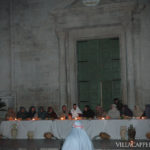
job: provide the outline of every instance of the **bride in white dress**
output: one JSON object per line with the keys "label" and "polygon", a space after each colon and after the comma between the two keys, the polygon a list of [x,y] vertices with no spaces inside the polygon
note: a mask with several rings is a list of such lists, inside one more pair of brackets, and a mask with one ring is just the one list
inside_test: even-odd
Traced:
{"label": "bride in white dress", "polygon": [[63,145],[62,150],[94,150],[93,144],[92,143],[90,139],[85,131],[83,125],[79,122],[81,121],[75,121],[72,127],[71,133],[69,135],[66,139]]}

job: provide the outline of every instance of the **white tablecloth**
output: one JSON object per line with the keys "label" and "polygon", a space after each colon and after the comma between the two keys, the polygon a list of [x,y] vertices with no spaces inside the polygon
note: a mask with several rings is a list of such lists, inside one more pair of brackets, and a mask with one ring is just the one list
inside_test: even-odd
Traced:
{"label": "white tablecloth", "polygon": [[34,138],[36,139],[40,139],[44,138],[43,135],[46,132],[51,131],[51,127],[52,121],[48,120],[43,120],[45,121],[3,121],[0,126],[0,132],[3,136],[7,138],[11,138],[11,129],[13,124],[17,124],[18,133],[17,138],[18,139],[27,139],[27,132],[29,131],[33,131],[34,133]]}
{"label": "white tablecloth", "polygon": [[[18,130],[18,134],[17,138],[20,139],[26,139],[27,137],[27,132],[30,131],[34,131],[34,138],[36,139],[40,139],[44,138],[43,135],[46,132],[52,132],[56,138],[61,139],[65,139],[71,130],[72,126],[72,125],[74,121],[66,120],[57,120],[53,121],[49,120],[43,120],[38,121],[3,121],[0,126],[0,133],[4,134],[2,135],[8,138],[11,138],[11,132],[12,124],[17,124]],[[110,135],[112,139],[120,139],[120,126],[125,126],[129,127],[131,123],[136,129],[136,138],[139,139],[146,139],[145,134],[148,132],[150,132],[150,120],[136,120],[132,119],[134,120],[81,120],[82,123],[87,133],[91,139],[98,135],[101,132],[106,132]]]}

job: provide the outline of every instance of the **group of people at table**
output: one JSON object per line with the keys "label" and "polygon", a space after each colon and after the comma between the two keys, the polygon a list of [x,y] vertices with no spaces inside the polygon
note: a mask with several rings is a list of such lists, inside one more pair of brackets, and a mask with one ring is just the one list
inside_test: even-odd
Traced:
{"label": "group of people at table", "polygon": [[50,119],[57,119],[62,118],[62,120],[69,119],[71,120],[72,118],[74,119],[80,117],[81,117],[84,119],[105,118],[104,117],[108,119],[117,119],[124,118],[138,117],[145,117],[145,113],[138,107],[140,106],[135,106],[133,113],[130,109],[129,109],[127,105],[123,105],[117,98],[115,99],[114,100],[114,104],[112,104],[111,109],[106,113],[100,105],[96,106],[96,108],[95,112],[87,105],[85,105],[83,113],[80,109],[76,104],[73,104],[73,106],[71,110],[69,112],[66,105],[64,105],[63,104],[62,109],[57,115],[56,113],[53,108],[54,107],[48,107],[46,112],[42,106],[38,108],[38,111],[36,111],[36,107],[34,106],[32,106],[30,107],[28,113],[25,108],[26,107],[20,107],[20,109],[16,114],[12,108],[8,108],[8,110],[6,114],[6,120],[16,120],[14,119],[23,120],[30,120],[36,118],[41,120]]}

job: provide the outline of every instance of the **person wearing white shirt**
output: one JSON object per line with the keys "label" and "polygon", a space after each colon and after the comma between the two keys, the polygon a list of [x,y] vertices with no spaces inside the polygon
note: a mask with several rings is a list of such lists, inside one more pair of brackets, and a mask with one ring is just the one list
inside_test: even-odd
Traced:
{"label": "person wearing white shirt", "polygon": [[72,118],[74,118],[79,117],[82,113],[78,106],[75,104],[73,104],[73,108],[71,110]]}
{"label": "person wearing white shirt", "polygon": [[108,116],[112,119],[120,119],[120,113],[117,109],[117,108],[116,104],[112,104],[112,108],[108,111]]}

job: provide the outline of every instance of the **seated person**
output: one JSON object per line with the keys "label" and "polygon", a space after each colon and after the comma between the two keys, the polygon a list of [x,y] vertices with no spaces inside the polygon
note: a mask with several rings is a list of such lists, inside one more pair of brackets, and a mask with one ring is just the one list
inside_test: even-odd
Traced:
{"label": "seated person", "polygon": [[135,117],[141,117],[143,113],[143,112],[139,106],[137,105],[135,105],[133,113],[134,118]]}
{"label": "seated person", "polygon": [[38,110],[38,118],[39,118],[43,120],[46,118],[46,110],[45,112],[44,107],[40,106]]}
{"label": "seated person", "polygon": [[46,114],[46,118],[51,119],[57,119],[57,115],[54,111],[52,107],[48,107],[47,113]]}
{"label": "seated person", "polygon": [[146,106],[145,104],[145,108],[143,113],[141,117],[146,117]]}
{"label": "seated person", "polygon": [[115,98],[114,100],[114,104],[116,104],[118,110],[121,112],[123,104],[120,102],[118,98]]}
{"label": "seated person", "polygon": [[142,115],[142,117],[146,117],[146,118],[150,119],[150,104],[146,104],[145,107],[145,109]]}
{"label": "seated person", "polygon": [[96,113],[95,111],[96,118],[103,117],[107,116],[106,115],[106,114],[103,109],[100,105],[97,105],[96,108]]}
{"label": "seated person", "polygon": [[72,107],[71,112],[72,118],[74,118],[78,117],[82,115],[82,113],[78,106],[75,104],[73,104],[73,109]]}
{"label": "seated person", "polygon": [[69,115],[67,108],[67,106],[65,105],[62,106],[62,111],[60,112],[59,117],[65,117],[63,118],[68,119],[68,113]]}
{"label": "seated person", "polygon": [[28,114],[25,108],[24,107],[20,107],[20,109],[17,113],[17,118],[20,119],[24,120],[28,118]]}
{"label": "seated person", "polygon": [[36,115],[36,110],[35,106],[31,106],[29,109],[28,118],[33,119]]}
{"label": "seated person", "polygon": [[82,116],[88,118],[94,118],[94,114],[95,115],[93,111],[92,111],[88,105],[85,105],[84,109],[83,114]]}
{"label": "seated person", "polygon": [[16,114],[13,109],[14,108],[8,108],[8,110],[5,117],[7,121],[8,120],[14,120],[16,118]]}
{"label": "seated person", "polygon": [[108,116],[112,119],[119,119],[120,117],[120,113],[118,109],[117,108],[116,104],[112,104],[112,106],[110,110],[108,112]]}
{"label": "seated person", "polygon": [[121,116],[125,116],[132,117],[133,115],[132,111],[129,109],[127,105],[123,105],[121,112]]}

